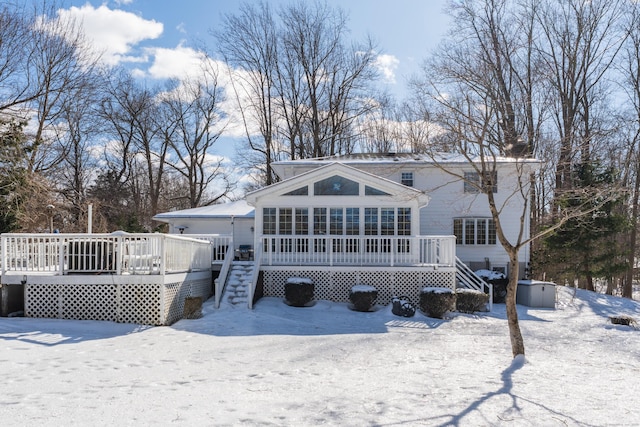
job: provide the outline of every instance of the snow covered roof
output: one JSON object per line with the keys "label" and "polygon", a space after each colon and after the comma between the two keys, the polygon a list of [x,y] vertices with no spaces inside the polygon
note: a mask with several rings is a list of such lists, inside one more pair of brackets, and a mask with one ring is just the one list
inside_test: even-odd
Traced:
{"label": "snow covered roof", "polygon": [[154,220],[165,222],[169,222],[169,220],[183,218],[228,218],[232,216],[239,218],[241,217],[254,218],[254,208],[248,205],[244,199],[237,201],[189,209],[162,213],[158,214],[153,217]]}
{"label": "snow covered roof", "polygon": [[[470,162],[470,159],[460,154],[444,153],[440,153],[434,156],[425,154],[405,153],[355,153],[347,155],[341,155],[321,157],[290,161],[283,161],[273,162],[274,165],[294,164],[313,164],[338,162],[347,163],[416,163],[431,164],[435,163],[446,164],[466,164]],[[498,163],[509,163],[520,162],[536,164],[541,162],[539,160],[531,158],[497,157],[494,159]],[[480,157],[473,160],[480,162]]]}

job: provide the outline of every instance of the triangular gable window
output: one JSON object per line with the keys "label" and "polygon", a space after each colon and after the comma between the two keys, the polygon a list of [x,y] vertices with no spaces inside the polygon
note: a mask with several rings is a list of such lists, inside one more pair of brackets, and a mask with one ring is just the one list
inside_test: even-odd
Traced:
{"label": "triangular gable window", "polygon": [[365,195],[368,196],[390,196],[390,194],[378,189],[369,186],[365,186]]}
{"label": "triangular gable window", "polygon": [[287,193],[283,194],[283,196],[304,196],[308,195],[308,186],[304,186],[304,187],[299,188],[291,191]]}
{"label": "triangular gable window", "polygon": [[331,177],[314,183],[314,195],[359,195],[359,183],[337,175]]}

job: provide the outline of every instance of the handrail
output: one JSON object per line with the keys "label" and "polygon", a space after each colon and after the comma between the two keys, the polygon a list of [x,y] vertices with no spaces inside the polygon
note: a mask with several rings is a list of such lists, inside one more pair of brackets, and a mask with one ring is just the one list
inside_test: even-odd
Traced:
{"label": "handrail", "polygon": [[459,281],[463,282],[466,286],[479,291],[484,292],[486,287],[488,289],[489,299],[489,311],[492,311],[493,307],[493,284],[488,283],[478,276],[465,264],[456,256],[456,276]]}
{"label": "handrail", "polygon": [[235,251],[233,244],[230,244],[227,249],[223,263],[218,278],[216,278],[214,282],[215,288],[215,307],[216,309],[220,307],[220,302],[223,294],[226,287],[227,278],[234,256]]}
{"label": "handrail", "polygon": [[455,267],[455,236],[438,236],[352,235],[261,235],[258,241],[262,243],[265,260],[265,265],[327,265],[332,266],[341,265],[362,266],[373,265],[377,266],[386,265],[391,267],[405,265],[413,266],[418,265]]}
{"label": "handrail", "polygon": [[21,273],[44,272],[57,275],[76,273],[156,274],[211,269],[211,245],[209,241],[194,239],[189,237],[156,233],[128,233],[119,231],[112,233],[32,233],[5,233],[0,236],[2,243],[2,273]]}
{"label": "handrail", "polygon": [[258,245],[254,252],[254,264],[252,270],[252,280],[249,286],[248,293],[248,308],[251,309],[253,308],[253,301],[256,287],[259,276],[259,274],[262,258],[262,245]]}
{"label": "handrail", "polygon": [[223,263],[226,256],[226,248],[232,246],[233,236],[230,234],[185,234],[181,236],[195,238],[201,240],[206,240],[212,243],[212,264],[216,263],[220,264]]}

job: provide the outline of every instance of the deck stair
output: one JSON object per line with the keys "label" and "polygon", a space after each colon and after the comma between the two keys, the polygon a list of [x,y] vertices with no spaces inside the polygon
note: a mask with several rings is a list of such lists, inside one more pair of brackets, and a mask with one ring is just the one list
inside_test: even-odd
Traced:
{"label": "deck stair", "polygon": [[242,305],[246,307],[248,303],[249,287],[252,284],[254,261],[234,261],[229,272],[223,298],[224,301],[231,305]]}
{"label": "deck stair", "polygon": [[488,310],[492,312],[493,304],[493,286],[489,283],[486,282],[478,276],[457,257],[456,258],[456,278],[458,287],[472,289],[485,292],[489,295]]}

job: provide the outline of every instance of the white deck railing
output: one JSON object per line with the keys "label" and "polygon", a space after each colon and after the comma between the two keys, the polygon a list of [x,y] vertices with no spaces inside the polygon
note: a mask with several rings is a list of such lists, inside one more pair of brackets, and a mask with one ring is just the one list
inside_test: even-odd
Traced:
{"label": "white deck railing", "polygon": [[405,237],[391,236],[276,236],[263,235],[262,240],[262,265],[324,265],[385,266],[409,266],[422,265],[445,266],[455,266],[455,236],[409,236]]}
{"label": "white deck railing", "polygon": [[1,254],[2,274],[13,273],[50,273],[59,275],[72,273],[159,274],[211,269],[212,247],[209,242],[177,235],[116,232],[108,234],[1,234]]}
{"label": "white deck railing", "polygon": [[[221,264],[225,261],[226,254],[229,247],[233,245],[233,240],[232,235],[218,234],[186,234],[182,237],[188,237],[197,239],[202,240],[206,240],[210,242],[212,246],[212,263]],[[230,254],[233,255],[233,250]]]}

